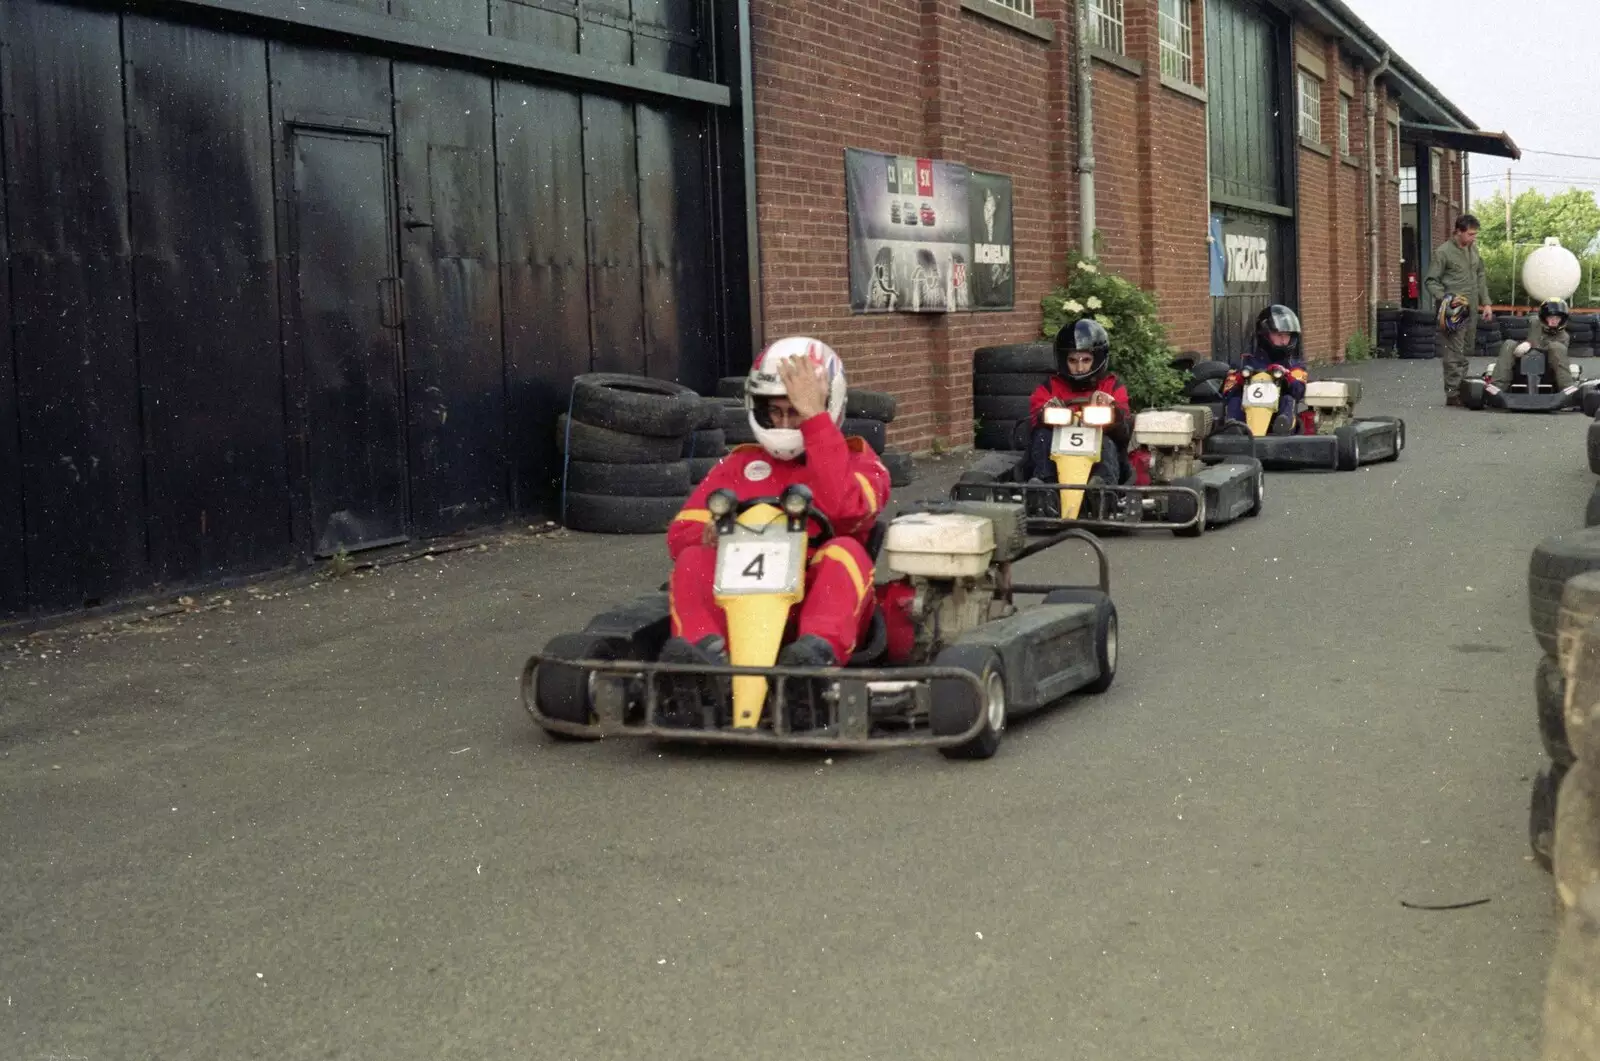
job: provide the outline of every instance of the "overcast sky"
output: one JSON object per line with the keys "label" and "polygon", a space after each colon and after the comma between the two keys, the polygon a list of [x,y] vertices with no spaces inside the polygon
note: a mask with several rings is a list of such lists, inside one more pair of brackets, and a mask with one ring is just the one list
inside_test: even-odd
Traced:
{"label": "overcast sky", "polygon": [[1348,7],[1483,130],[1506,131],[1523,152],[1521,161],[1478,155],[1470,157],[1473,198],[1504,188],[1506,167],[1512,170],[1514,192],[1535,186],[1548,194],[1575,185],[1600,192],[1600,161],[1559,158],[1532,149],[1600,157],[1600,85],[1593,76],[1600,63],[1600,1],[1584,0],[1344,0]]}

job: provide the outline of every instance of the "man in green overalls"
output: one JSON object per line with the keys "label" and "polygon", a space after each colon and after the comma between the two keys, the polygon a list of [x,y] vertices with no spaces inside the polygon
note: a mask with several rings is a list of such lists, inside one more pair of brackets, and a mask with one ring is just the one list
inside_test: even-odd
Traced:
{"label": "man in green overalls", "polygon": [[1454,294],[1468,301],[1468,311],[1465,321],[1453,331],[1440,326],[1440,337],[1446,405],[1461,406],[1459,388],[1469,369],[1469,357],[1474,348],[1477,322],[1471,312],[1477,310],[1485,323],[1493,320],[1485,267],[1475,245],[1480,223],[1474,215],[1464,214],[1456,220],[1452,238],[1435,249],[1425,283],[1426,290],[1435,303],[1441,303]]}

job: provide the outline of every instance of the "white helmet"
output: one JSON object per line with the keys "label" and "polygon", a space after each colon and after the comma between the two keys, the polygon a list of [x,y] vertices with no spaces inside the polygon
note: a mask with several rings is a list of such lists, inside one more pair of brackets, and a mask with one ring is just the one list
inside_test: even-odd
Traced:
{"label": "white helmet", "polygon": [[766,410],[767,399],[787,396],[786,387],[778,371],[779,362],[800,356],[823,370],[829,385],[827,411],[837,425],[843,422],[847,389],[842,361],[831,347],[821,341],[805,337],[787,337],[770,344],[757,355],[746,380],[745,405],[749,421],[758,443],[773,457],[780,460],[795,460],[805,452],[804,436],[798,428],[772,428]]}

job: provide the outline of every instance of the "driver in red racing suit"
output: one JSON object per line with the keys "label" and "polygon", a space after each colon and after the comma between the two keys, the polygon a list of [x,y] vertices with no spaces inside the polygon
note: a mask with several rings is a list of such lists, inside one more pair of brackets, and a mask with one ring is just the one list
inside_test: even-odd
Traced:
{"label": "driver in red racing suit", "polygon": [[746,381],[745,407],[759,444],[738,446],[696,488],[668,530],[668,547],[674,562],[670,585],[671,635],[658,656],[662,662],[728,664],[726,616],[714,598],[716,533],[706,501],[718,489],[732,490],[741,500],[780,496],[787,486],[799,483],[812,490],[814,507],[831,522],[836,536],[814,546],[809,556],[804,599],[792,610],[786,642],[777,662],[787,666],[834,666],[846,663],[869,627],[875,606],[874,565],[864,545],[890,494],[889,472],[861,437],[845,438],[840,428],[845,406],[846,383],[841,360],[827,344],[800,336],[774,342],[758,355]]}

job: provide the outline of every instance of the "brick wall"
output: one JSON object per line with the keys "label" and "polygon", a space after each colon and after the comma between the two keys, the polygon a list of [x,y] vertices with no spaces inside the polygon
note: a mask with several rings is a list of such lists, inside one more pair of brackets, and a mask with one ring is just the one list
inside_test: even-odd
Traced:
{"label": "brick wall", "polygon": [[[1040,300],[1058,280],[1075,220],[1075,128],[1069,106],[1066,0],[1039,0],[1037,14],[1056,23],[1057,40],[1051,44],[961,9],[958,0],[870,0],[844,5],[831,0],[757,0],[752,5],[758,193],[765,339],[801,332],[826,340],[842,353],[853,384],[895,392],[902,406],[889,435],[895,446],[920,451],[936,443],[967,444],[971,437],[971,351],[980,345],[1037,338],[1041,321]],[[1014,182],[1016,310],[1002,313],[855,315],[849,307],[848,228],[843,154],[846,147],[943,159],[1008,175]]]}
{"label": "brick wall", "polygon": [[[1036,15],[1055,24],[1055,39],[1049,43],[961,7],[960,0],[752,0],[757,171],[765,339],[798,333],[819,336],[841,350],[854,384],[893,392],[901,400],[901,416],[889,431],[892,445],[913,450],[971,442],[970,354],[978,346],[1037,338],[1041,298],[1061,279],[1063,259],[1078,245],[1076,97],[1071,0],[1037,0]],[[1125,0],[1125,57],[1093,61],[1097,225],[1104,264],[1155,293],[1174,346],[1209,352],[1211,331],[1204,84],[1187,89],[1161,77],[1157,0]],[[843,154],[846,147],[944,159],[1008,175],[1014,180],[1016,309],[1000,313],[854,315],[849,309],[848,230]],[[1321,359],[1340,356],[1349,334],[1364,326],[1368,276],[1365,169],[1346,163],[1337,150],[1339,71],[1352,80],[1351,153],[1365,153],[1364,74],[1330,42],[1301,27],[1295,37],[1325,63],[1323,128],[1328,154],[1300,147],[1300,266],[1308,352]],[[1379,137],[1385,173],[1380,183],[1380,299],[1393,302],[1399,293],[1400,226],[1397,188],[1387,171],[1387,90],[1381,88]],[[1194,74],[1203,83],[1205,20],[1202,0],[1194,3]],[[1447,227],[1455,212],[1446,199],[1435,204]]]}

